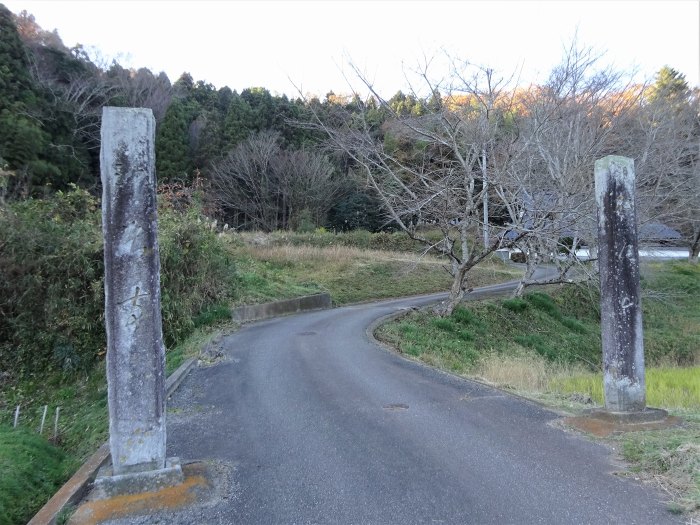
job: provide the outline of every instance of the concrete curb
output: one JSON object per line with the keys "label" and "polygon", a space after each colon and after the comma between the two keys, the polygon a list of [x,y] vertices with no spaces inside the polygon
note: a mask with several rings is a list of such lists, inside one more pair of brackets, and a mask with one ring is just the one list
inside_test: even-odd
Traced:
{"label": "concrete curb", "polygon": [[196,358],[192,357],[183,362],[166,380],[166,395],[169,396],[173,394],[196,363]]}
{"label": "concrete curb", "polygon": [[254,305],[245,305],[232,309],[231,313],[233,321],[240,322],[245,322],[270,318],[290,314],[330,308],[332,307],[331,295],[327,293],[321,293],[285,300],[277,301]]}
{"label": "concrete curb", "polygon": [[109,442],[105,442],[80,468],[39,511],[29,522],[28,525],[52,525],[56,523],[56,519],[62,510],[67,506],[77,503],[85,495],[89,483],[93,481],[97,472],[102,465],[107,461],[110,456]]}
{"label": "concrete curb", "polygon": [[[28,525],[54,525],[59,514],[66,506],[75,504],[83,498],[87,491],[89,484],[93,482],[100,467],[106,463],[110,456],[109,440],[100,447],[39,511],[29,522]],[[196,362],[195,358],[189,358],[174,372],[166,380],[166,395],[170,396],[177,389]]]}

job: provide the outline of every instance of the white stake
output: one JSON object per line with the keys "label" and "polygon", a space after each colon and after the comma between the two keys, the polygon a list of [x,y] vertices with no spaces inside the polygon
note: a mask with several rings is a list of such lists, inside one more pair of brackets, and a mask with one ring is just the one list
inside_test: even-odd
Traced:
{"label": "white stake", "polygon": [[43,409],[43,413],[40,426],[39,433],[40,435],[43,434],[43,430],[47,413],[48,405],[45,405]]}
{"label": "white stake", "polygon": [[17,405],[15,412],[14,419],[14,423],[13,428],[16,428],[18,424],[19,417],[20,411],[20,405]]}
{"label": "white stake", "polygon": [[57,439],[58,431],[58,423],[61,406],[56,408],[55,416],[54,429],[54,433],[53,437],[54,441]]}

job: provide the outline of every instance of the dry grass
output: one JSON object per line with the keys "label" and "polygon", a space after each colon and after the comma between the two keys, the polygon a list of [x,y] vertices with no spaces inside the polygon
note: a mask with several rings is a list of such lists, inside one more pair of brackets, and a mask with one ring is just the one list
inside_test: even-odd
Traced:
{"label": "dry grass", "polygon": [[697,419],[686,418],[683,427],[652,431],[634,432],[611,438],[621,444],[622,454],[625,459],[632,463],[632,472],[646,481],[655,484],[667,494],[669,510],[678,513],[685,513],[686,523],[699,523],[700,512],[700,425]]}
{"label": "dry grass", "polygon": [[415,254],[404,252],[385,251],[364,249],[348,246],[335,245],[324,247],[301,245],[288,245],[274,246],[248,245],[243,249],[249,254],[261,260],[280,262],[290,262],[294,263],[309,262],[345,263],[351,260],[390,261],[396,261],[420,264],[432,264],[441,265],[445,262],[433,256]]}
{"label": "dry grass", "polygon": [[474,376],[481,380],[502,388],[512,389],[531,392],[536,391],[542,391],[547,387],[549,365],[544,359],[537,356],[499,356],[494,354],[481,360],[473,372]]}
{"label": "dry grass", "polygon": [[[274,243],[267,242],[263,236],[242,236],[238,234],[230,237],[231,249],[239,272],[238,303],[243,304],[296,296],[323,291],[328,291],[337,305],[389,298],[423,294],[448,290],[452,279],[444,267],[445,261],[431,255],[423,255],[409,251],[378,250],[340,244],[313,245]],[[506,266],[498,259],[480,265],[469,272],[469,284],[473,287],[515,279],[519,272]]]}
{"label": "dry grass", "polygon": [[[499,387],[537,394],[551,394],[578,399],[589,399],[598,404],[603,404],[602,374],[590,372],[581,366],[548,361],[535,353],[518,355],[488,355],[480,360],[471,375]],[[700,410],[700,367],[647,368],[646,372],[647,402],[651,406],[674,410],[685,410],[696,411]]]}
{"label": "dry grass", "polygon": [[533,352],[524,354],[506,355],[490,354],[481,359],[470,375],[476,378],[499,387],[527,393],[546,393],[552,391],[552,387],[587,372],[581,365],[552,362]]}

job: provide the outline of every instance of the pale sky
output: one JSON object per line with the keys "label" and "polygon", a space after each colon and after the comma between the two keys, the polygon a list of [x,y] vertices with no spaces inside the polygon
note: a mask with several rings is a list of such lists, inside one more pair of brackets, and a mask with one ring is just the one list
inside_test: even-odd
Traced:
{"label": "pale sky", "polygon": [[196,79],[238,90],[259,85],[275,93],[297,96],[296,84],[304,92],[322,95],[331,90],[341,94],[349,91],[343,75],[349,59],[363,70],[386,97],[406,87],[403,71],[428,57],[450,55],[495,69],[507,77],[518,69],[523,82],[544,80],[549,70],[561,60],[564,48],[578,31],[578,42],[604,53],[603,62],[624,70],[638,69],[638,80],[648,79],[665,64],[683,73],[692,87],[700,85],[700,0],[556,1],[427,1],[423,0],[359,1],[322,0],[314,1],[165,1],[126,1],[0,0],[15,14],[26,8],[45,30],[57,29],[65,44],[70,47],[78,43],[99,49],[108,60],[116,56],[124,67],[147,67],[156,72],[165,71],[173,82],[186,70]]}

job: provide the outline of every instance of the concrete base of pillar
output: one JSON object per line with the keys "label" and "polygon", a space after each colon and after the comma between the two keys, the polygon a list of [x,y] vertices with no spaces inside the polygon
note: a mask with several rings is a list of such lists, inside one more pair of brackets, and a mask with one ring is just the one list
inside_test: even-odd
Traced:
{"label": "concrete base of pillar", "polygon": [[618,424],[637,424],[657,422],[665,420],[669,416],[666,410],[647,407],[641,411],[623,412],[617,412],[604,409],[593,409],[587,414],[591,418],[598,419]]}
{"label": "concrete base of pillar", "polygon": [[99,470],[90,495],[90,500],[96,500],[112,498],[116,496],[130,495],[156,491],[181,484],[185,480],[179,458],[167,458],[164,469],[147,470],[115,475],[113,474],[111,465],[104,466]]}
{"label": "concrete base of pillar", "polygon": [[681,419],[675,416],[669,416],[665,410],[650,408],[645,408],[644,410],[635,412],[615,412],[602,409],[593,409],[580,416],[564,418],[563,423],[567,426],[600,437],[605,437],[614,434],[647,430],[655,430],[673,427],[682,424]]}

